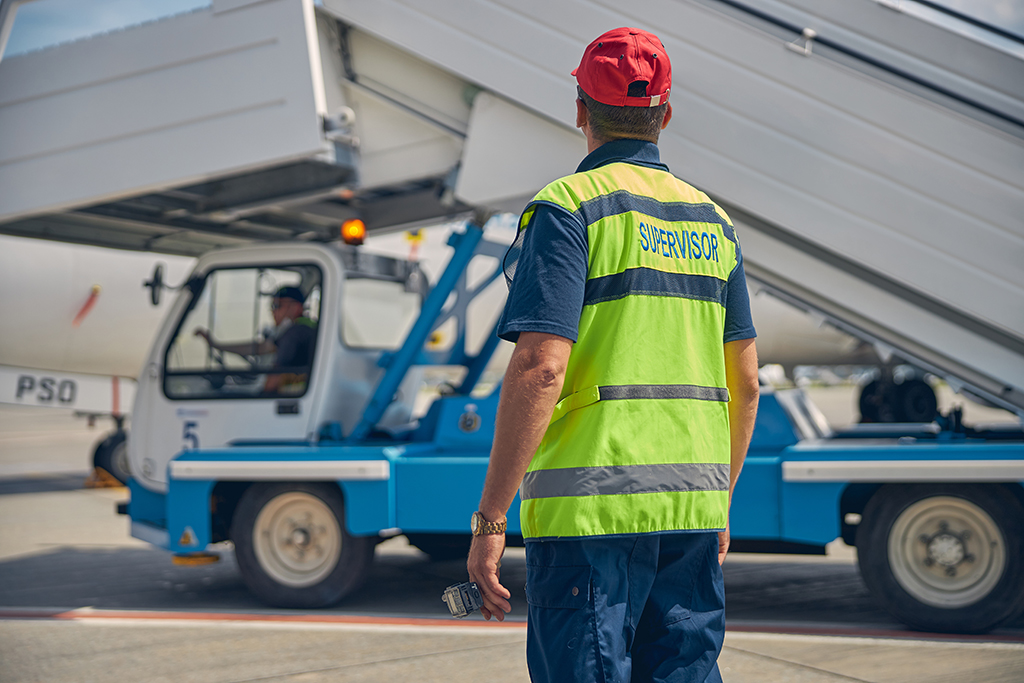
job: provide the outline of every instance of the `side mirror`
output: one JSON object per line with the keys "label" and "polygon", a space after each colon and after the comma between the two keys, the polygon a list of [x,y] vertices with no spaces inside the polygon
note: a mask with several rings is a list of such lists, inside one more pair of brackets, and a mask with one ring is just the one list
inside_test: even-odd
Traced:
{"label": "side mirror", "polygon": [[151,279],[143,282],[143,286],[150,289],[150,299],[153,306],[158,306],[160,301],[161,293],[162,289],[166,286],[163,280],[163,271],[164,267],[162,263],[156,263]]}

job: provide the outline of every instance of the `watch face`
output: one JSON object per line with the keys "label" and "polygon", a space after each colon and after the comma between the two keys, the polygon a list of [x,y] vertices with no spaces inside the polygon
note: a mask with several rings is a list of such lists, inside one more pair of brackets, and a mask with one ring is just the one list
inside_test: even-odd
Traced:
{"label": "watch face", "polygon": [[480,514],[475,512],[471,518],[471,531],[475,534],[479,527],[479,520]]}

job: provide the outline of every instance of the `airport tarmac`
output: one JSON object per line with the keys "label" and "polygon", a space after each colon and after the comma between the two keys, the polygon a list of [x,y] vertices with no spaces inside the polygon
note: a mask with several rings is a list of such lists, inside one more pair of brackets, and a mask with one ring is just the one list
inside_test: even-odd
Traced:
{"label": "airport tarmac", "polygon": [[[125,489],[82,489],[91,446],[104,432],[57,410],[0,407],[0,656],[0,682],[157,681],[241,682],[246,681],[528,681],[525,663],[525,563],[522,549],[510,549],[503,564],[503,579],[513,592],[513,611],[504,623],[448,619],[439,598],[442,588],[466,577],[463,561],[433,562],[399,537],[380,544],[372,576],[361,590],[332,609],[311,611],[271,610],[255,600],[240,581],[229,546],[218,565],[175,567],[166,553],[129,537],[127,519],[113,514],[116,503],[128,497]],[[1024,680],[1024,617],[986,636],[947,636],[911,632],[887,615],[867,591],[858,575],[854,550],[837,541],[825,557],[732,554],[726,563],[727,637],[720,664],[726,682],[773,681],[942,681],[1019,682]],[[840,422],[849,402],[839,390],[815,396],[831,420]]]}

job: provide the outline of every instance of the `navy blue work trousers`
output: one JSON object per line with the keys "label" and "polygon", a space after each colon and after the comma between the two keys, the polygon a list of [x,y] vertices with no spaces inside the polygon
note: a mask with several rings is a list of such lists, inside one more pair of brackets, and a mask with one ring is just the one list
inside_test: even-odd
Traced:
{"label": "navy blue work trousers", "polygon": [[720,682],[717,660],[724,640],[724,584],[718,560],[718,536],[713,531],[530,541],[526,542],[528,615],[527,662],[533,683],[597,682]]}

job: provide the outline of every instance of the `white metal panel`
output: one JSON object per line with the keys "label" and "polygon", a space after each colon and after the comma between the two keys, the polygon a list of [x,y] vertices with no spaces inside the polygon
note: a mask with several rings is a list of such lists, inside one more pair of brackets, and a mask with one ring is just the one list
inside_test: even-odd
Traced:
{"label": "white metal panel", "polygon": [[943,481],[964,482],[1008,482],[1024,480],[1024,460],[972,460],[954,461],[932,460],[894,460],[890,461],[790,461],[782,463],[783,482],[939,482]]}
{"label": "white metal panel", "polygon": [[[538,181],[545,183],[569,174],[586,154],[586,139],[578,132],[548,121],[529,111],[488,93],[476,95],[456,191],[457,195],[468,204],[494,206],[511,199],[521,200],[536,193]],[[523,209],[521,203],[513,211]]]}
{"label": "white metal panel", "polygon": [[1024,387],[1024,360],[1006,348],[957,324],[938,317],[902,299],[896,294],[841,271],[750,226],[737,221],[737,229],[742,241],[748,276],[760,279],[761,271],[780,275],[784,280],[799,285],[791,290],[799,301],[801,290],[813,292],[814,296],[832,304],[831,311],[837,319],[849,321],[853,327],[904,352],[920,352],[920,360],[957,373],[964,368],[981,373],[992,380],[984,389],[999,396],[1002,386]]}
{"label": "white metal panel", "polygon": [[[1024,180],[1024,139],[997,127],[913,83],[819,55],[802,56],[786,49],[787,39],[713,2],[655,0],[627,5],[609,0],[548,3],[538,0],[413,3],[409,0],[325,0],[325,7],[352,24],[570,129],[574,119],[574,83],[569,74],[589,41],[610,27],[629,24],[657,32],[674,63],[673,121],[662,137],[662,157],[676,174],[717,197],[885,279],[931,299],[963,319],[971,318],[1019,340],[1024,336]],[[747,239],[741,227],[747,261],[830,297],[822,302],[836,314],[854,310],[896,341],[909,341],[934,357],[979,370],[1019,389],[1024,358],[1014,343],[1004,346],[864,281],[765,240]],[[893,20],[916,31],[900,66],[917,64],[948,87],[974,79],[971,87],[1012,104],[1020,99],[1021,60],[973,44],[964,37],[893,14]],[[830,1],[817,10],[860,47],[874,43],[894,55],[900,51],[899,30],[876,30],[885,17],[865,0],[859,0],[841,11]],[[973,78],[995,64],[1014,66],[1016,75]],[[536,188],[551,178],[547,165],[537,164]],[[811,3],[792,0],[792,12],[806,12]],[[466,151],[484,157],[471,138]]]}
{"label": "white metal panel", "polygon": [[359,166],[359,183],[361,187],[374,187],[437,175],[444,175],[458,163],[462,147],[461,140],[441,131],[408,112],[393,107],[370,93],[355,91],[349,93],[349,105],[356,113],[356,127],[361,143]]}
{"label": "white metal panel", "polygon": [[967,88],[970,92],[996,104],[1007,106],[1019,115],[1024,89],[1024,71],[1013,65],[1018,61],[1013,54],[963,35],[951,34],[949,29],[903,14],[901,9],[876,0],[747,0],[751,5],[767,10],[778,16],[818,30],[819,35],[840,37],[853,43],[851,47],[864,48],[873,56],[899,60],[924,74]]}
{"label": "white metal panel", "polygon": [[317,40],[308,40],[313,16],[312,0],[270,0],[219,13],[212,8],[0,61],[0,218],[5,219],[105,200],[199,180],[226,173],[319,154],[324,148],[317,118],[325,105],[319,73]]}
{"label": "white metal panel", "polygon": [[663,137],[663,150],[674,171],[710,192],[886,274],[1024,335],[1024,310],[1006,306],[1024,295],[1024,228],[1017,217],[1024,213],[1024,147],[1019,140],[890,86],[822,60],[802,57],[782,49],[774,38],[744,27],[727,31],[726,20],[708,16],[696,23],[696,35],[717,35],[720,49],[728,49],[729,59],[712,54],[713,46],[667,45],[676,63],[684,63],[683,89],[676,88],[672,98],[685,119]]}
{"label": "white metal panel", "polygon": [[427,3],[396,0],[384,0],[368,3],[357,0],[324,0],[323,7],[351,24],[433,64],[515,102],[521,103],[551,119],[572,126],[574,119],[572,78],[568,74],[576,65],[586,43],[608,27],[615,16],[578,0],[556,3],[526,2],[503,4],[484,0],[465,1],[443,0]]}
{"label": "white metal panel", "polygon": [[446,72],[359,31],[352,31],[349,35],[354,82],[346,74],[334,72],[346,94],[347,103],[355,112],[355,131],[360,141],[359,183],[361,187],[374,187],[438,175],[445,175],[458,164],[462,150],[462,141],[470,109],[465,90],[468,84]]}
{"label": "white metal panel", "polygon": [[170,478],[178,480],[266,481],[303,481],[322,480],[377,481],[390,479],[390,463],[385,460],[352,461],[224,461],[174,460],[169,465]]}

